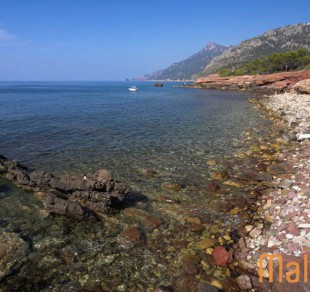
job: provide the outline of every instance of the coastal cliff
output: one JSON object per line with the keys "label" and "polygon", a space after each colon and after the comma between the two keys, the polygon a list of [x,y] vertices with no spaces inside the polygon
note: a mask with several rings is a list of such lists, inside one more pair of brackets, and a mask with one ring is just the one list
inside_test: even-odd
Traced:
{"label": "coastal cliff", "polygon": [[196,88],[217,89],[240,90],[258,90],[256,89],[268,90],[278,92],[284,92],[291,89],[296,83],[302,80],[310,78],[310,70],[301,70],[303,71],[287,72],[277,73],[273,74],[259,75],[253,75],[233,76],[221,77],[217,74],[213,74],[206,76],[198,78],[195,83],[193,87]]}

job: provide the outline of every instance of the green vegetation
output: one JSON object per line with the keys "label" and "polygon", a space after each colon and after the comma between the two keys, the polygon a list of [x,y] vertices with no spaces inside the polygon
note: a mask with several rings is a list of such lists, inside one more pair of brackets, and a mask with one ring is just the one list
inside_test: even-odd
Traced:
{"label": "green vegetation", "polygon": [[238,76],[247,74],[251,75],[260,74],[268,74],[287,71],[306,69],[310,69],[310,51],[303,49],[298,49],[300,50],[281,53],[275,53],[268,56],[264,58],[255,60],[238,69],[234,70],[228,69],[223,69],[218,72],[221,77],[232,76]]}

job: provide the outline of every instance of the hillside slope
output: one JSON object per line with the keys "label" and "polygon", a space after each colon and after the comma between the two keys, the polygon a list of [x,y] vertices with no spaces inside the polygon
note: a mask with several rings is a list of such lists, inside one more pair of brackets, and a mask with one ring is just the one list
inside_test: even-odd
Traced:
{"label": "hillside slope", "polygon": [[197,53],[182,61],[177,63],[173,64],[167,68],[156,72],[150,75],[145,75],[145,79],[150,80],[192,80],[193,75],[204,70],[205,67],[210,63],[213,58],[222,54],[228,47],[213,43],[209,43],[206,47]]}
{"label": "hillside slope", "polygon": [[310,23],[306,23],[304,24],[296,24],[283,27],[269,31],[259,36],[242,42],[238,45],[227,50],[221,55],[215,58],[208,64],[204,70],[206,74],[211,74],[223,69],[234,69],[242,67],[247,63],[274,53],[283,52],[304,48],[310,50]]}

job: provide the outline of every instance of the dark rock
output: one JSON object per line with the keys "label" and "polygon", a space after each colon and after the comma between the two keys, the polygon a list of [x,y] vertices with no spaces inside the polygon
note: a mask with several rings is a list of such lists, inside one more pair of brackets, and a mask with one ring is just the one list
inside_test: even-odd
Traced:
{"label": "dark rock", "polygon": [[183,268],[185,273],[191,275],[196,275],[198,272],[198,262],[199,262],[197,257],[195,256],[185,255],[187,256],[183,256],[182,260]]}
{"label": "dark rock", "polygon": [[224,203],[221,207],[221,212],[228,212],[234,208],[234,204],[230,202],[228,202]]}
{"label": "dark rock", "polygon": [[213,182],[212,182],[208,184],[207,187],[208,190],[213,192],[217,192],[221,189],[219,185]]}
{"label": "dark rock", "polygon": [[229,234],[231,238],[235,243],[238,242],[240,242],[238,241],[242,238],[241,237],[238,232],[237,230],[234,230],[229,233]]}
{"label": "dark rock", "polygon": [[66,176],[57,177],[49,173],[41,171],[30,171],[24,166],[14,161],[11,161],[0,155],[0,171],[5,173],[6,178],[15,182],[19,185],[31,190],[36,191],[40,190],[47,193],[46,202],[47,207],[52,213],[64,215],[80,219],[90,217],[94,217],[98,218],[98,214],[110,212],[110,209],[116,207],[122,203],[126,195],[130,192],[130,188],[124,184],[113,179],[111,173],[104,169],[98,170],[96,173],[88,175]]}
{"label": "dark rock", "polygon": [[159,287],[155,288],[156,289],[152,292],[174,292],[175,290],[171,287],[160,285]]}
{"label": "dark rock", "polygon": [[234,197],[234,206],[239,208],[243,208],[247,203],[247,201],[242,195],[238,195]]}
{"label": "dark rock", "polygon": [[237,214],[239,215],[237,215],[240,220],[244,222],[248,222],[251,218],[249,213],[246,211],[241,211],[241,212]]}
{"label": "dark rock", "polygon": [[29,174],[30,181],[30,185],[31,187],[35,187],[41,189],[49,184],[49,183],[53,176],[50,174],[43,171],[34,171]]}
{"label": "dark rock", "polygon": [[258,277],[251,277],[251,280],[256,291],[261,292],[267,292],[271,291],[272,283],[269,282],[269,281],[265,279],[264,278],[262,282],[260,282]]}
{"label": "dark rock", "polygon": [[201,224],[193,223],[189,223],[189,227],[192,232],[201,232],[206,228]]}
{"label": "dark rock", "polygon": [[67,216],[79,219],[87,218],[90,214],[79,205],[79,204],[62,199],[54,195],[50,194],[47,195],[46,204],[47,208],[50,212],[61,215],[67,215]]}

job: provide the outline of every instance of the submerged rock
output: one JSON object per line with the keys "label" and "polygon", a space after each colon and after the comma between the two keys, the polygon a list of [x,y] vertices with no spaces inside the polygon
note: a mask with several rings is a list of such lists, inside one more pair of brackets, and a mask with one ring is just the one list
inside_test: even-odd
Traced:
{"label": "submerged rock", "polygon": [[132,227],[123,231],[119,236],[119,242],[124,245],[137,245],[141,244],[145,242],[145,237],[141,230],[135,226]]}
{"label": "submerged rock", "polygon": [[29,247],[28,243],[21,239],[19,235],[15,233],[7,233],[4,229],[0,229],[0,282],[7,277],[15,273],[20,269],[26,259],[27,252]]}
{"label": "submerged rock", "polygon": [[183,187],[183,185],[179,183],[175,182],[166,182],[168,183],[163,183],[161,186],[162,189],[168,191],[180,191]]}
{"label": "submerged rock", "polygon": [[217,246],[212,252],[213,257],[215,264],[222,267],[226,267],[227,265],[228,264],[233,262],[233,260],[232,253],[228,251],[223,247],[221,246]]}
{"label": "submerged rock", "polygon": [[93,174],[70,176],[54,176],[53,174],[42,171],[31,171],[26,167],[14,161],[11,161],[0,154],[0,169],[7,179],[14,181],[18,185],[33,191],[40,191],[46,194],[46,206],[49,211],[56,214],[65,215],[79,219],[89,218],[90,217],[99,218],[101,214],[110,212],[111,208],[117,207],[122,202],[124,198],[130,191],[129,187],[114,179],[109,171],[104,169],[99,170]]}

